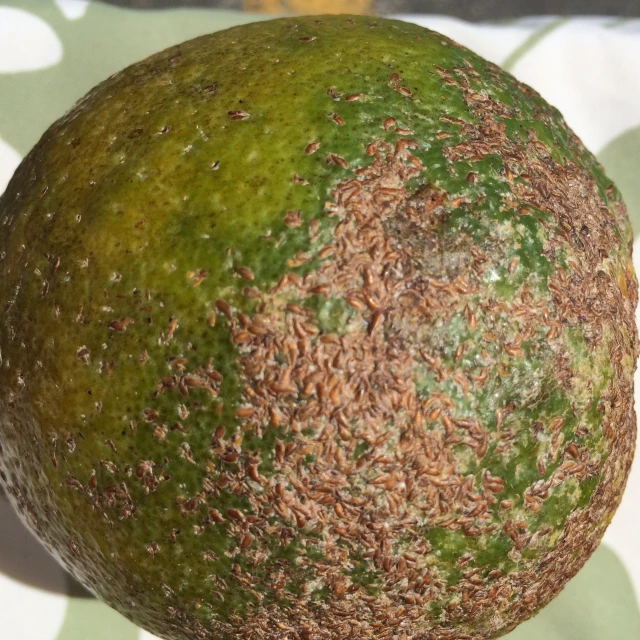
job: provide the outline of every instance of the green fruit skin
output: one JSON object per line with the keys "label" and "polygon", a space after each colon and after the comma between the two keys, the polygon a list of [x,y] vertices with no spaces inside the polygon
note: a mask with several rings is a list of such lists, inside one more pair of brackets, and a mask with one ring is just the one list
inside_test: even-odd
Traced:
{"label": "green fruit skin", "polygon": [[[228,534],[227,524],[202,523],[208,509],[250,511],[246,499],[225,488],[189,514],[178,508],[200,491],[207,473],[217,478],[228,466],[213,460],[209,446],[216,427],[238,432],[245,383],[227,321],[218,310],[215,326],[208,320],[220,298],[250,316],[256,303],[242,293],[247,285],[266,293],[289,270],[303,275],[313,266],[287,264],[300,250],[316,254],[339,221],[322,208],[339,181],[352,178],[354,169],[372,164],[365,147],[374,139],[396,144],[398,133],[381,125],[391,115],[414,141],[423,172],[407,188],[428,185],[471,203],[441,219],[442,238],[466,237],[469,245],[495,254],[498,234],[501,249],[473,299],[512,302],[525,286],[556,315],[549,278],[560,268],[569,274],[579,251],[570,242],[552,256],[545,250],[562,229],[548,211],[526,216],[503,204],[513,195],[500,154],[492,151],[479,160],[447,159],[446,149],[472,138],[445,117],[479,125],[458,83],[445,83],[437,69],[474,68],[473,88],[508,107],[504,135],[519,149],[533,130],[547,162],[576,167],[596,185],[604,216],[620,240],[601,263],[625,317],[601,322],[596,341],[589,317],[564,323],[550,351],[545,327],[538,327],[502,377],[492,369],[486,383],[464,395],[450,379],[439,381],[425,369],[414,382],[424,396],[438,389],[454,398],[466,415],[478,419],[491,435],[487,452],[479,458],[456,448],[460,473],[480,484],[487,469],[505,483],[490,517],[501,526],[477,536],[425,521],[419,532],[432,546],[426,561],[443,584],[455,587],[463,579],[460,558],[469,552],[483,579],[496,568],[518,585],[510,602],[484,603],[479,612],[460,612],[460,593],[441,591],[412,625],[413,638],[488,638],[506,632],[547,602],[586,559],[578,553],[574,564],[558,566],[557,581],[538,600],[518,608],[562,538],[569,519],[587,514],[576,548],[594,549],[619,502],[630,464],[635,423],[631,402],[637,338],[630,323],[636,303],[636,281],[630,266],[631,231],[618,194],[592,155],[582,147],[555,109],[491,64],[434,32],[393,20],[330,16],[277,20],[239,27],[183,43],[123,70],[95,88],[49,130],[22,163],[0,201],[0,302],[5,310],[0,325],[0,478],[14,506],[50,551],[95,594],[140,625],[166,638],[243,638],[243,621],[263,614],[267,605],[294,609],[304,583],[315,579],[307,561],[322,561],[321,525],[306,525],[284,546],[276,535],[258,537],[266,559],[256,568]],[[561,416],[564,445],[574,441],[594,460],[592,472],[579,482],[571,478],[555,487],[536,512],[526,507],[523,494],[535,481],[548,479],[562,461],[558,456],[541,474],[538,462],[550,440],[534,436],[531,425]],[[477,376],[483,335],[500,324],[481,315],[471,330],[460,307],[424,340],[449,366],[460,343],[468,345],[461,367]],[[222,380],[217,398],[196,387],[182,398],[175,391],[157,395],[158,381],[175,372],[176,357],[185,358],[192,370],[211,359]],[[370,559],[354,554],[344,576],[374,597],[389,587]],[[245,436],[246,449],[261,457],[262,476],[274,475],[274,439],[293,440],[282,425],[258,437]],[[551,527],[539,543],[514,552],[514,541],[503,528],[505,521],[524,521],[529,534]],[[496,453],[500,430],[495,411],[507,405],[516,443],[507,456]],[[316,314],[333,333],[344,331],[352,316],[324,301]],[[333,603],[327,589],[317,588],[307,599],[319,625]],[[614,438],[605,430],[616,397],[625,414]],[[270,580],[276,563],[291,574],[285,589],[276,593]],[[253,595],[234,578],[234,564],[256,576]],[[572,384],[559,383],[554,356],[561,352],[568,363]],[[303,226],[290,228],[282,221],[288,210],[302,210]],[[151,461],[156,486],[145,485],[141,462]],[[215,596],[212,574],[227,582],[223,600]],[[411,96],[390,87],[390,74],[397,73]],[[319,221],[318,240],[310,240],[306,224],[313,218]],[[348,168],[325,162],[328,151],[346,160]],[[343,637],[328,621],[321,637]],[[252,270],[252,283],[238,276],[237,266]],[[153,437],[157,424],[167,426],[165,437]],[[175,411],[182,402],[190,412],[184,420]],[[322,143],[316,153],[304,153],[312,142]],[[328,115],[334,111],[345,121],[341,127]],[[592,506],[605,490],[608,504]],[[216,555],[212,563],[201,560],[205,551]],[[391,638],[392,622],[378,634]],[[271,513],[269,523],[276,528],[281,517]],[[186,432],[170,428],[180,420]],[[306,637],[299,628],[288,637]],[[291,181],[296,173],[309,184]],[[234,120],[234,111],[250,114]]]}

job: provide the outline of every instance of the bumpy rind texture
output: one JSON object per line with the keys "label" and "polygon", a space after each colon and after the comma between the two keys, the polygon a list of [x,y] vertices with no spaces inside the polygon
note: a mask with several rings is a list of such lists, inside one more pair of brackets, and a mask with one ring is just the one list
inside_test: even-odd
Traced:
{"label": "bumpy rind texture", "polygon": [[546,604],[594,551],[619,501],[631,462],[635,430],[631,388],[637,345],[633,317],[638,291],[630,260],[632,235],[620,195],[554,108],[508,74],[440,35],[402,22],[343,16],[287,19],[245,26],[186,42],[134,65],[99,85],[51,128],[23,162],[0,202],[1,481],[14,504],[48,549],[98,596],[150,631],[171,639],[362,639],[478,640],[503,634]]}

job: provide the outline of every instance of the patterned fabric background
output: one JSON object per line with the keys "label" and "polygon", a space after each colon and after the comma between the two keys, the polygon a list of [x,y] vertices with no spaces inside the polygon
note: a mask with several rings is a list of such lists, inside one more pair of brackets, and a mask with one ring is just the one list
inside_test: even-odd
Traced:
{"label": "patterned fabric background", "polygon": [[[122,67],[167,46],[204,33],[265,17],[246,13],[215,10],[134,11],[82,0],[0,0],[0,193],[16,167],[47,126],[95,84]],[[636,71],[640,52],[640,20],[530,18],[503,24],[474,25],[449,18],[405,15],[401,17],[441,31],[501,65],[535,88],[562,110],[569,123],[599,157],[624,194],[637,232],[635,264],[640,273],[640,183],[637,177],[640,160],[640,76]],[[153,638],[89,595],[56,564],[24,528],[4,497],[0,495],[0,638],[18,640],[149,640]],[[508,636],[508,640],[632,640],[640,637],[640,473],[640,463],[635,464],[623,503],[598,550],[560,596],[540,614]],[[296,0],[244,0],[245,7],[285,11],[304,4]],[[373,4],[368,0],[344,0],[351,10],[368,10]],[[306,10],[323,2],[304,2]]]}
{"label": "patterned fabric background", "polygon": [[640,6],[636,0],[588,0],[383,0],[101,0],[111,4],[132,8],[147,8],[201,6],[229,9],[273,13],[322,13],[345,12],[381,15],[395,13],[445,15],[458,16],[468,20],[493,20],[528,15],[541,15],[551,13],[558,15],[599,15],[640,16]]}

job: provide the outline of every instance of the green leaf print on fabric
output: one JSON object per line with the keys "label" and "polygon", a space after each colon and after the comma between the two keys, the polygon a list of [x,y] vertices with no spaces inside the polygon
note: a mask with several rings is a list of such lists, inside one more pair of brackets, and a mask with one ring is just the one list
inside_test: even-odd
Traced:
{"label": "green leaf print on fabric", "polygon": [[640,235],[640,181],[638,176],[640,163],[640,126],[628,130],[614,139],[598,154],[598,158],[605,167],[607,173],[619,188],[627,205],[635,236]]}
{"label": "green leaf print on fabric", "polygon": [[521,58],[540,43],[550,34],[567,23],[569,19],[561,18],[550,22],[533,33],[505,59],[501,66],[509,72]]}

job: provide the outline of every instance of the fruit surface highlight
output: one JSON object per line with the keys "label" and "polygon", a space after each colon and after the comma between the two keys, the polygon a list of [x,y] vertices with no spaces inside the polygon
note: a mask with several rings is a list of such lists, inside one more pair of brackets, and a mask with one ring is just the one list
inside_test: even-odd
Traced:
{"label": "fruit surface highlight", "polygon": [[0,202],[0,352],[0,481],[19,513],[52,553],[95,594],[141,626],[171,640],[401,638],[420,640],[484,640],[506,633],[548,603],[594,551],[619,502],[631,463],[635,436],[632,380],[638,348],[634,316],[638,288],[631,264],[632,233],[620,194],[554,108],[507,73],[437,33],[403,22],[352,16],[326,16],[260,22],[205,36],[159,53],[107,79],[50,128],[20,166]]}

